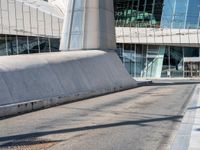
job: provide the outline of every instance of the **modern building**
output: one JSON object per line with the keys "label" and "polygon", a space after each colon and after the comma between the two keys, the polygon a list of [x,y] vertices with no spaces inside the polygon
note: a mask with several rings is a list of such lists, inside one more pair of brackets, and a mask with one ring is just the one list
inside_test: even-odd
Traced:
{"label": "modern building", "polygon": [[132,76],[137,77],[150,77],[154,78],[169,77],[200,77],[200,25],[200,0],[114,0],[116,27],[116,35],[118,48],[118,52],[127,69]]}
{"label": "modern building", "polygon": [[[200,4],[200,0],[114,0],[114,8],[116,32],[117,51],[127,70],[134,77],[155,78],[168,77],[179,77],[183,78],[192,77],[200,77]],[[66,0],[50,0],[46,2],[42,0],[0,0],[0,55],[26,54],[33,53],[58,51],[60,41],[59,41],[62,31],[63,19],[67,2]],[[75,2],[83,4],[85,0],[75,0]],[[77,14],[82,12],[78,10]],[[76,20],[80,21],[81,18]]]}

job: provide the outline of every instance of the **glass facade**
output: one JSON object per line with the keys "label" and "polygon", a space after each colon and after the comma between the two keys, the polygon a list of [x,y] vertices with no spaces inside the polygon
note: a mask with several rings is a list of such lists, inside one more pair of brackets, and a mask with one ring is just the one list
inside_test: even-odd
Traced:
{"label": "glass facade", "polygon": [[163,11],[162,16],[162,21],[161,26],[164,28],[179,28],[194,29],[199,28],[199,23],[200,15],[199,17],[200,7],[200,1],[198,0],[165,0],[164,3]]}
{"label": "glass facade", "polygon": [[83,23],[84,12],[84,8],[85,0],[74,0],[73,8],[74,10],[72,18],[72,25],[70,35],[71,33],[70,40],[70,48],[73,49],[80,49],[82,47],[83,41],[83,27],[84,21]]}
{"label": "glass facade", "polygon": [[59,51],[59,44],[60,40],[56,38],[38,37],[26,36],[8,35],[2,35],[4,34],[0,35],[0,56],[7,55],[8,55],[27,54],[45,52],[55,52]]}
{"label": "glass facade", "polygon": [[[151,78],[169,77],[173,78],[180,77],[200,77],[200,49],[197,44],[192,43],[197,39],[199,45],[199,30],[198,32],[200,21],[200,0],[114,0],[115,20],[116,27],[124,27],[116,29],[118,42],[117,45],[118,49],[117,52],[129,73],[134,77],[153,77]],[[182,45],[187,45],[188,47],[180,46]],[[180,45],[178,46],[169,46],[171,45]]]}
{"label": "glass facade", "polygon": [[[192,68],[190,64],[193,64],[193,60],[200,57],[200,48],[186,47],[165,46],[151,45],[126,44],[117,44],[118,49],[117,52],[121,59],[128,72],[134,77],[151,78],[158,78],[162,77],[166,78],[167,77],[173,78],[182,77],[180,78],[187,77],[200,77],[199,71],[200,65],[199,67],[200,62],[196,62]],[[183,59],[187,59],[189,58],[190,59],[189,64]],[[191,74],[191,69],[193,69],[192,73],[194,74]]]}
{"label": "glass facade", "polygon": [[156,27],[156,28],[161,26],[163,28],[190,28],[194,29],[199,28],[200,20],[200,1],[198,0],[114,0],[115,18],[117,27]]}
{"label": "glass facade", "polygon": [[163,0],[114,0],[114,6],[115,14],[116,26],[119,27],[159,27],[160,25],[162,11],[163,5]]}

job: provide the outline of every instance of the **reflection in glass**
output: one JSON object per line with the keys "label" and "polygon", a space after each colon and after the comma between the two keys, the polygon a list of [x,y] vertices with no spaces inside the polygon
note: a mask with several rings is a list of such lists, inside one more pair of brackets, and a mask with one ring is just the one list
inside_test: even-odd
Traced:
{"label": "reflection in glass", "polygon": [[41,54],[43,52],[50,52],[50,48],[49,50],[50,46],[49,48],[49,42],[48,38],[42,37],[39,38],[39,45]]}
{"label": "reflection in glass", "polygon": [[183,49],[180,47],[170,47],[170,67],[171,77],[183,77]]}
{"label": "reflection in glass", "polygon": [[38,39],[38,37],[28,37],[29,43],[29,49],[30,53],[39,53]]}
{"label": "reflection in glass", "polygon": [[199,48],[185,47],[184,50],[184,57],[199,57],[200,56],[199,52]]}
{"label": "reflection in glass", "polygon": [[189,29],[187,28],[194,29],[199,28],[199,24],[200,4],[200,0],[165,0],[164,3],[163,13],[162,18],[162,27],[167,28],[184,28]]}
{"label": "reflection in glass", "polygon": [[5,55],[7,55],[6,46],[6,39],[5,35],[0,35],[0,56]]}
{"label": "reflection in glass", "polygon": [[25,36],[17,36],[18,40],[18,46],[19,54],[28,54],[28,50],[27,37]]}
{"label": "reflection in glass", "polygon": [[114,6],[115,14],[116,26],[119,27],[159,27],[160,25],[161,18],[163,5],[163,0],[140,0],[131,0],[127,1],[121,0],[114,0]]}
{"label": "reflection in glass", "polygon": [[7,38],[8,51],[8,55],[15,55],[19,52],[17,52],[17,47],[16,36],[14,35],[8,35]]}
{"label": "reflection in glass", "polygon": [[50,40],[50,46],[51,52],[58,52],[59,51],[60,39],[53,38],[51,39]]}

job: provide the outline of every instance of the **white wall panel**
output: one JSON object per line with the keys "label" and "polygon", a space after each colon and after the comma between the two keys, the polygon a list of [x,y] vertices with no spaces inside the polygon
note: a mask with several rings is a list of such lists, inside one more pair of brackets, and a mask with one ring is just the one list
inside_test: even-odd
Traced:
{"label": "white wall panel", "polygon": [[[32,35],[56,37],[56,38],[60,37],[63,22],[62,17],[62,13],[59,13],[56,8],[46,2],[41,2],[34,0],[24,1],[26,0],[0,0],[0,34],[12,34],[25,35],[29,36]],[[52,23],[54,24],[52,27]],[[57,15],[60,14],[60,16]]]}
{"label": "white wall panel", "polygon": [[45,23],[46,21],[45,26],[46,24],[45,28],[46,32],[45,30],[47,36],[52,36],[52,26],[51,15],[46,13],[45,16]]}
{"label": "white wall panel", "polygon": [[52,21],[53,27],[52,25],[53,31],[53,35],[59,35],[60,34],[59,29],[59,19],[54,17],[52,17]]}
{"label": "white wall panel", "polygon": [[30,22],[31,24],[30,10],[30,6],[26,5],[23,5],[23,9],[24,21],[24,34],[26,35],[30,35],[31,33],[31,27]]}
{"label": "white wall panel", "polygon": [[37,12],[36,8],[34,8],[30,7],[31,19],[31,29],[32,35],[34,35],[38,34],[38,25],[37,16]]}
{"label": "white wall panel", "polygon": [[17,34],[16,30],[17,28],[16,16],[15,1],[13,0],[8,0],[8,10],[9,18],[10,26],[10,30],[11,34]]}
{"label": "white wall panel", "polygon": [[[16,14],[17,26],[17,30],[19,33],[24,29],[24,25],[23,21],[24,23],[23,16],[23,3],[16,2],[16,6],[15,9],[16,7],[16,11],[17,13]],[[18,12],[17,10],[21,10],[19,11]]]}
{"label": "white wall panel", "polygon": [[199,46],[200,34],[200,30],[194,29],[168,29],[144,28],[132,28],[131,31],[129,27],[116,27],[116,38],[118,43],[130,43],[131,40],[131,43],[148,44],[168,45],[187,46],[195,46],[193,47]]}
{"label": "white wall panel", "polygon": [[45,35],[46,34],[45,31],[45,24],[44,20],[45,14],[43,12],[39,11],[38,12],[38,31],[39,33],[37,34],[41,35]]}

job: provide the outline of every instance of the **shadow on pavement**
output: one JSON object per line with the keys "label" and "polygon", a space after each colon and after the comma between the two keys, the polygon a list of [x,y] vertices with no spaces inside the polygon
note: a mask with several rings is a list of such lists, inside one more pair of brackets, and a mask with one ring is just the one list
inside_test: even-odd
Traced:
{"label": "shadow on pavement", "polygon": [[200,109],[200,106],[196,106],[192,107],[188,107],[187,109],[189,110]]}
{"label": "shadow on pavement", "polygon": [[171,81],[167,82],[154,82],[151,84],[147,86],[163,86],[170,85],[168,86],[179,85],[183,85],[196,84],[200,84],[200,81],[193,81],[195,82],[191,81],[186,81],[178,82]]}
{"label": "shadow on pavement", "polygon": [[197,128],[196,131],[200,131],[200,128]]}
{"label": "shadow on pavement", "polygon": [[[107,128],[120,126],[133,125],[144,126],[148,126],[148,124],[147,123],[163,121],[168,121],[170,120],[174,122],[180,122],[180,119],[184,116],[178,115],[174,116],[171,116],[158,118],[146,119],[131,121],[126,121],[114,123],[98,125],[87,126],[74,128],[65,129],[59,130],[49,131],[39,132],[23,134],[10,136],[2,137],[0,137],[0,142],[4,142],[8,141],[19,140],[30,138],[38,138],[42,136],[50,135],[55,134],[69,133],[72,132],[85,131],[97,129],[102,129]],[[1,145],[0,148],[2,147]]]}

